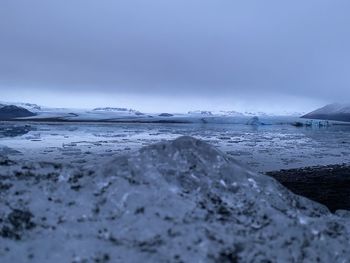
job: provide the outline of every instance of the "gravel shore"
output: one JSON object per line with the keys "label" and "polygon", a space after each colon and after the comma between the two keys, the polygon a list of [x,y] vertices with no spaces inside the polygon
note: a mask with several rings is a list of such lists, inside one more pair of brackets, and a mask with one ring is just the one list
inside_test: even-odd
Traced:
{"label": "gravel shore", "polygon": [[270,176],[271,176],[277,180],[283,185],[296,194],[304,196],[310,199],[323,204],[329,208],[333,212],[340,209],[346,210],[350,210],[350,164],[342,164],[340,165],[334,165],[310,167],[295,169],[283,170],[265,173]]}

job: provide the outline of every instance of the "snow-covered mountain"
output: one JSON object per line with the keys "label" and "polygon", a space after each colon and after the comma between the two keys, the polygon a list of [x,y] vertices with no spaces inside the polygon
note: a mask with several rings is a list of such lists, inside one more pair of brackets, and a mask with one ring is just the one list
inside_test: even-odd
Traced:
{"label": "snow-covered mountain", "polygon": [[305,118],[314,119],[330,120],[343,121],[350,122],[350,104],[345,104],[333,103],[335,104],[330,104],[311,112],[301,117]]}
{"label": "snow-covered mountain", "polygon": [[[29,120],[64,121],[110,121],[124,119],[131,119],[141,117],[145,117],[144,114],[136,110],[124,108],[120,108],[104,107],[92,109],[81,109],[59,108],[54,108],[50,107],[40,106],[36,104],[29,103],[15,102],[16,103],[8,102],[0,102],[0,108],[7,107],[17,108],[23,111],[28,111],[28,113],[16,116],[11,117],[11,119],[19,118]],[[3,120],[10,118],[3,118],[0,116]]]}
{"label": "snow-covered mountain", "polygon": [[240,112],[234,111],[221,111],[218,113],[225,116],[229,116],[233,117],[235,116],[240,117],[244,116],[244,114]]}
{"label": "snow-covered mountain", "polygon": [[242,114],[246,116],[251,116],[268,117],[272,117],[285,116],[294,117],[298,117],[302,116],[306,114],[306,112],[292,111],[280,111],[277,113],[270,113],[259,111],[247,111]]}
{"label": "snow-covered mountain", "polygon": [[196,110],[194,111],[189,111],[188,114],[191,115],[198,115],[207,116],[211,116],[214,114],[210,111]]}
{"label": "snow-covered mountain", "polygon": [[165,113],[148,113],[146,114],[134,109],[119,107],[100,107],[92,109],[57,108],[47,107],[29,103],[16,103],[0,102],[0,107],[12,105],[29,111],[33,115],[22,116],[18,116],[12,119],[20,118],[21,120],[42,121],[64,121],[68,122],[72,121],[77,122],[128,122],[151,123],[201,123],[224,124],[248,124],[253,117],[259,117],[263,124],[288,123],[299,121],[299,115],[290,114],[278,115],[273,115],[260,112],[247,112],[243,113],[232,110],[218,110],[214,111],[204,110],[189,111],[188,113],[175,113],[171,112]]}
{"label": "snow-covered mountain", "polygon": [[236,117],[240,117],[244,116],[244,114],[240,112],[234,111],[226,111],[220,110],[222,111],[215,111],[201,110],[197,110],[195,111],[190,111],[187,113],[188,115],[201,116],[225,116]]}
{"label": "snow-covered mountain", "polygon": [[36,104],[31,103],[15,102],[6,102],[0,101],[0,107],[2,106],[6,106],[11,105],[23,108],[33,112],[40,111],[42,110],[42,107]]}

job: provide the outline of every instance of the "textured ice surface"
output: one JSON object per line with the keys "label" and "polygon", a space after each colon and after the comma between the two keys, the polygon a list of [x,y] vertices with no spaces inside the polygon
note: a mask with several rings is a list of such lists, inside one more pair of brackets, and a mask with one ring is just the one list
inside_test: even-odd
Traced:
{"label": "textured ice surface", "polygon": [[174,141],[164,142],[145,147],[131,154],[117,157],[92,169],[85,169],[51,163],[24,163],[20,161],[14,164],[5,159],[1,161],[0,222],[0,262],[215,262],[350,262],[350,214],[341,210],[333,215],[323,206],[291,193],[270,177],[248,171],[222,152],[202,141],[189,137],[182,137]]}

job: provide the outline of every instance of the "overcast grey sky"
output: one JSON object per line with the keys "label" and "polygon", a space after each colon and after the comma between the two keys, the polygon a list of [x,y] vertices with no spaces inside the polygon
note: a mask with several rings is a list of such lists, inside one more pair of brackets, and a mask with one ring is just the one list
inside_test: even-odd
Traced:
{"label": "overcast grey sky", "polygon": [[0,100],[26,101],[55,106],[93,107],[98,106],[129,106],[144,110],[168,110],[179,111],[191,109],[253,109],[271,111],[283,109],[290,110],[309,110],[324,103],[350,100],[350,0],[295,0],[291,1],[271,0],[66,0],[0,0]]}

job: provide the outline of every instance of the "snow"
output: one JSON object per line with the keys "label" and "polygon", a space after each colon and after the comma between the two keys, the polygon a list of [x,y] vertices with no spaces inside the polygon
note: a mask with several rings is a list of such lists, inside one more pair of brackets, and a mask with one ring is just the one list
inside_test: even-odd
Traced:
{"label": "snow", "polygon": [[[19,163],[2,165],[0,201],[1,230],[0,245],[1,262],[103,262],[230,262],[234,261],[253,262],[346,262],[350,257],[348,246],[350,239],[350,215],[343,212],[332,214],[323,206],[291,193],[272,178],[248,170],[214,147],[200,140],[185,136],[174,140],[150,145],[130,154],[116,157],[90,169],[51,163]],[[66,180],[59,180],[61,173]]]}

